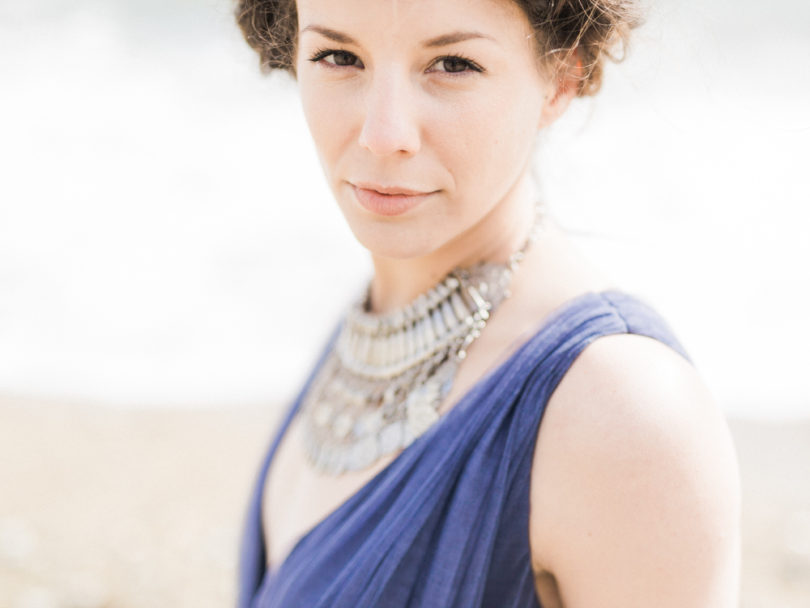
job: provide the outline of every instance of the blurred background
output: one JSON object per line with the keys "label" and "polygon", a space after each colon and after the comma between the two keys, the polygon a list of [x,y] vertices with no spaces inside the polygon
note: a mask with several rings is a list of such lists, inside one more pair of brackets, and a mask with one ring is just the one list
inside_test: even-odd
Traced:
{"label": "blurred background", "polygon": [[[296,98],[295,84],[284,76],[261,77],[257,58],[241,39],[229,0],[31,0],[0,4],[0,607],[220,606],[233,604],[237,538],[248,493],[278,417],[297,391],[326,333],[371,275],[365,252],[354,241],[327,189]],[[547,205],[585,251],[627,290],[648,300],[668,319],[727,414],[740,457],[744,491],[742,606],[810,606],[810,320],[810,238],[810,4],[793,0],[764,3],[747,0],[648,0],[648,17],[623,64],[608,67],[603,91],[594,100],[581,100],[544,137],[536,162]]]}

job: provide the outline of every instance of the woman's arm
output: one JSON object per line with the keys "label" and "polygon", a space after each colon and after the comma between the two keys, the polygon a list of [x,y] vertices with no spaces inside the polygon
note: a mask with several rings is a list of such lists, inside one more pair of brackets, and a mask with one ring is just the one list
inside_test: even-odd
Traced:
{"label": "woman's arm", "polygon": [[693,367],[666,345],[641,335],[621,335],[599,338],[581,353],[549,401],[539,433],[532,469],[530,536],[534,565],[554,575],[564,608],[731,608],[737,606],[740,556],[740,487],[736,454],[727,424]]}

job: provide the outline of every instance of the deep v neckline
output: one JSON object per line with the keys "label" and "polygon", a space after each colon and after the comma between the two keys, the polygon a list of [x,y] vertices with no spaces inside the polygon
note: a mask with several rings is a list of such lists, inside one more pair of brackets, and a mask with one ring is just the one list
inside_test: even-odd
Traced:
{"label": "deep v neckline", "polygon": [[[525,332],[516,338],[515,342],[531,333],[499,363],[495,364],[463,393],[450,408],[428,430],[399,452],[392,460],[337,506],[300,536],[279,563],[271,567],[264,563],[265,583],[275,578],[307,540],[338,517],[355,503],[363,498],[410,453],[421,448],[430,437],[440,432],[459,416],[478,393],[482,390],[509,365],[542,336],[553,328],[557,319],[579,303],[589,298],[601,298],[603,294],[620,293],[618,289],[608,289],[597,292],[588,291],[569,299],[556,307],[532,330]],[[314,369],[278,433],[259,481],[259,542],[263,554],[267,555],[265,536],[263,498],[264,489],[271,464],[277,450],[300,408],[303,398],[327,357],[339,332],[340,323],[329,340],[320,360]]]}

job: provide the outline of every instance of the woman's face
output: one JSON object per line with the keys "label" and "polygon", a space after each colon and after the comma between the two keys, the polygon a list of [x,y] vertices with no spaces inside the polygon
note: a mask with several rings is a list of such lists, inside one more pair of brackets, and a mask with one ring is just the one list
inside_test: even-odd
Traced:
{"label": "woman's face", "polygon": [[396,258],[426,256],[476,227],[497,205],[505,204],[527,174],[535,136],[545,116],[544,105],[551,88],[538,65],[529,23],[522,11],[510,0],[298,0],[299,35],[296,68],[305,115],[329,184],[355,236],[372,254]]}

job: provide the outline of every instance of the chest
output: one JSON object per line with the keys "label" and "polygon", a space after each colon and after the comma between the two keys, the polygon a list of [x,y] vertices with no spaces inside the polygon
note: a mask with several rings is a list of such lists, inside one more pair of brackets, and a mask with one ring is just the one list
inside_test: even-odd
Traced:
{"label": "chest", "polygon": [[[338,476],[324,475],[315,470],[306,460],[299,416],[294,416],[278,444],[265,480],[261,506],[266,554],[271,570],[280,564],[303,536],[364,486],[396,457],[401,450],[383,457],[364,470],[345,472]],[[460,368],[451,388],[438,411],[441,416],[445,416],[499,358],[507,355],[507,335],[495,332],[483,335]]]}
{"label": "chest", "polygon": [[[294,419],[278,446],[265,483],[262,502],[262,515],[264,523],[265,545],[267,551],[268,569],[272,570],[283,562],[299,540],[331,513],[357,492],[396,457],[395,453],[379,461],[367,470],[343,474],[337,478],[318,474],[304,462],[304,454],[298,425]],[[556,581],[550,572],[535,572],[534,587],[541,604],[550,608],[559,608],[563,606]]]}
{"label": "chest", "polygon": [[380,459],[370,467],[361,471],[346,472],[337,477],[319,473],[306,461],[300,429],[299,419],[295,417],[278,445],[265,481],[262,500],[262,514],[268,565],[272,569],[281,564],[299,540],[365,485],[397,456],[397,452]]}

